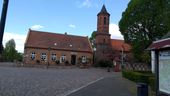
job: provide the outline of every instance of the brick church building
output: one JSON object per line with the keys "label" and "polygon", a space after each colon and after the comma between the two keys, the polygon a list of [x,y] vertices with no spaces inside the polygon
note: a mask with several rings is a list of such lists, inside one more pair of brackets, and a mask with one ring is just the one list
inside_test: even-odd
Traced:
{"label": "brick church building", "polygon": [[98,13],[97,18],[97,30],[95,39],[96,51],[95,53],[96,61],[105,60],[110,60],[118,62],[122,61],[121,60],[122,54],[123,56],[124,57],[130,54],[130,52],[131,46],[125,43],[124,40],[112,39],[110,38],[111,34],[109,34],[109,27],[110,15],[107,11],[105,6],[104,4],[100,12]]}
{"label": "brick church building", "polygon": [[93,49],[90,42],[88,37],[79,36],[64,34],[62,34],[47,32],[33,30],[29,30],[25,44],[24,51],[24,60],[23,60],[25,64],[48,64],[53,65],[57,63],[64,65],[66,61],[71,65],[75,65],[87,63],[88,64],[92,64],[93,58],[93,56],[95,54],[95,57],[97,61],[102,60],[112,60],[118,62],[120,62],[121,57],[123,51],[124,55],[126,55],[130,53],[130,49],[131,47],[122,40],[112,39],[110,38],[109,29],[109,23],[110,15],[107,11],[105,7],[105,5],[104,4],[100,12],[98,13],[97,18],[97,30],[95,40],[96,49],[95,53],[93,55],[93,50]]}

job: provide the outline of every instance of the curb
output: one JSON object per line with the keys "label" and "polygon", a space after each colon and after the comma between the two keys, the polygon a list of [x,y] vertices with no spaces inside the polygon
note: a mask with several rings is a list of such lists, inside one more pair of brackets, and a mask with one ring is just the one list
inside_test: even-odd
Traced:
{"label": "curb", "polygon": [[99,81],[105,78],[103,77],[100,78],[87,84],[79,88],[73,90],[63,95],[66,96],[67,96],[80,90],[84,88],[90,86],[88,85],[94,84],[94,83]]}

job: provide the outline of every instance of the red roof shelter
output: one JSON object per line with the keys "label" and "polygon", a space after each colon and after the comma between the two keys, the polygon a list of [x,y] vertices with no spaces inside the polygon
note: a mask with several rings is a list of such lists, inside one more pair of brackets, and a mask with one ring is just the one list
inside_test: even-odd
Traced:
{"label": "red roof shelter", "polygon": [[166,38],[168,39],[164,39],[153,42],[148,48],[148,50],[157,50],[161,49],[170,48],[170,38]]}
{"label": "red roof shelter", "polygon": [[154,42],[146,49],[150,50],[155,51],[155,56],[154,60],[155,58],[156,78],[156,96],[170,96],[170,88],[169,90],[170,81],[169,83],[170,77],[170,72],[169,74],[170,70],[169,72],[170,68],[170,38],[164,38],[162,39]]}

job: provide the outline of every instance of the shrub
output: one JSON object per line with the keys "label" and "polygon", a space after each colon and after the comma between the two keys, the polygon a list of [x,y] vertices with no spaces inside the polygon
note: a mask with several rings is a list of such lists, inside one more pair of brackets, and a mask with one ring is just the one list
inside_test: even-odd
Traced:
{"label": "shrub", "polygon": [[124,77],[132,81],[137,82],[145,83],[149,84],[149,77],[153,76],[152,75],[144,74],[139,72],[131,71],[122,71],[122,73],[123,77]]}
{"label": "shrub", "polygon": [[122,76],[132,81],[136,82],[145,83],[149,85],[150,85],[151,88],[154,92],[155,90],[155,78],[153,74],[149,71],[124,71],[126,70],[122,71]]}
{"label": "shrub", "polygon": [[155,77],[150,77],[149,80],[149,84],[152,90],[155,91],[156,91],[156,83],[155,85],[156,80]]}
{"label": "shrub", "polygon": [[68,65],[69,63],[69,61],[65,61],[65,64]]}

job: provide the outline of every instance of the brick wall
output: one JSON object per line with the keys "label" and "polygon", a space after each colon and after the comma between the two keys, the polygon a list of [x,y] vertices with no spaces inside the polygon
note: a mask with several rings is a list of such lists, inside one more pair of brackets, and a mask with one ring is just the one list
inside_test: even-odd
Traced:
{"label": "brick wall", "polygon": [[[25,48],[24,53],[24,63],[27,64],[37,64],[37,62],[35,61],[39,60],[40,62],[40,64],[48,64],[48,61],[50,65],[54,65],[56,64],[55,62],[51,60],[51,54],[56,54],[57,60],[61,61],[60,60],[60,57],[63,55],[67,56],[66,57],[66,62],[67,60],[70,64],[71,62],[71,57],[72,55],[76,55],[76,64],[80,63],[78,62],[81,57],[82,59],[82,56],[86,56],[88,59],[89,57],[91,62],[89,63],[92,63],[93,54],[92,53],[84,52],[80,52],[68,51],[52,50],[51,48],[50,52],[48,49],[41,49],[29,48]],[[47,59],[44,61],[41,60],[41,55],[42,53],[46,53]],[[33,51],[34,53],[35,51],[36,55],[34,60],[31,59],[31,55]],[[50,54],[50,58],[49,56]]]}

